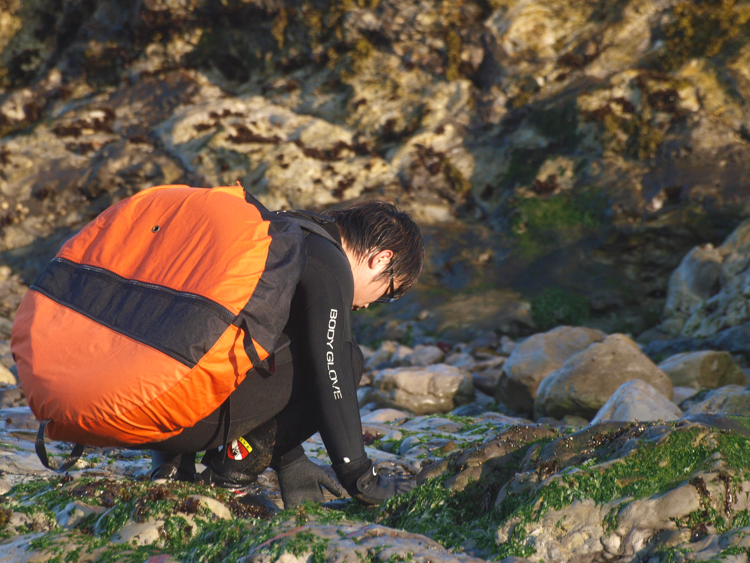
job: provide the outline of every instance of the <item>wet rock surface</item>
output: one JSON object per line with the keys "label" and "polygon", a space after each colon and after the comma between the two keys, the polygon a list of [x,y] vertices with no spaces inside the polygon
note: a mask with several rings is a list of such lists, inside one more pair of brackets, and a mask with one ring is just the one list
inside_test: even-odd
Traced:
{"label": "wet rock surface", "polygon": [[[572,416],[539,418],[536,422],[513,413],[512,406],[497,402],[472,385],[497,369],[520,344],[488,335],[440,351],[428,355],[435,360],[453,359],[461,368],[442,363],[419,366],[404,365],[415,350],[394,341],[363,352],[368,359],[380,357],[403,365],[365,371],[359,392],[373,393],[379,380],[400,381],[403,389],[427,389],[447,368],[475,393],[450,411],[421,415],[417,404],[383,406],[371,400],[361,407],[365,451],[381,472],[415,478],[417,488],[374,509],[325,493],[327,503],[284,511],[275,474],[270,468],[242,493],[188,483],[157,484],[149,482],[150,460],[143,451],[114,448],[87,448],[83,457],[64,477],[42,467],[33,449],[38,423],[23,402],[23,393],[16,385],[3,386],[0,432],[0,523],[5,539],[0,540],[0,553],[6,560],[53,561],[57,557],[83,561],[142,559],[156,561],[295,561],[406,560],[459,562],[500,561],[640,561],[667,562],[678,552],[685,561],[736,561],[750,550],[742,535],[750,530],[750,404],[745,387],[734,384],[703,390],[678,405],[638,377],[616,388],[593,420]],[[318,434],[302,444],[308,456],[318,463],[330,463]],[[70,444],[47,441],[53,463],[59,463],[70,450]],[[600,379],[612,378],[626,366],[596,363]],[[613,338],[612,334],[577,353],[582,356]]]}

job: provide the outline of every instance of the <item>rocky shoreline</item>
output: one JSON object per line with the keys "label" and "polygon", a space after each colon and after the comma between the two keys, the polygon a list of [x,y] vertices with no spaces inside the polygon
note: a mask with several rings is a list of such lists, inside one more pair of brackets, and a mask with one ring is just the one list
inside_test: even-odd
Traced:
{"label": "rocky shoreline", "polygon": [[[0,536],[0,562],[332,561],[678,563],[686,561],[747,562],[750,551],[750,424],[750,305],[750,164],[750,8],[746,0],[226,0],[0,0]],[[16,382],[9,342],[15,311],[26,290],[62,243],[108,206],[152,185],[176,183],[207,187],[240,181],[271,208],[324,208],[372,198],[391,200],[417,217],[427,237],[428,263],[417,289],[387,309],[359,311],[354,322],[368,364],[358,395],[368,453],[383,471],[413,475],[421,486],[373,511],[342,500],[281,512],[275,473],[267,471],[245,497],[194,485],[158,485],[146,481],[148,462],[139,451],[93,447],[65,477],[43,469],[32,450],[37,425]],[[321,441],[315,437],[303,445],[311,459],[327,462]],[[51,442],[48,449],[59,462],[71,445]]]}
{"label": "rocky shoreline", "polygon": [[[607,335],[590,329],[560,327],[517,342],[488,333],[473,341],[449,346],[408,346],[388,340],[375,350],[363,347],[368,368],[359,391],[366,450],[383,472],[413,475],[421,486],[372,510],[343,499],[282,512],[276,475],[268,469],[245,497],[222,489],[185,484],[161,485],[147,481],[149,461],[140,451],[92,447],[65,477],[42,468],[32,447],[37,425],[9,371],[1,393],[0,466],[2,476],[0,561],[351,561],[556,561],[599,562],[746,561],[750,546],[743,538],[750,533],[750,398],[747,375],[727,352],[680,353],[656,366],[626,335]],[[303,445],[310,458],[326,464],[325,450],[317,434]],[[53,460],[61,460],[71,445],[52,442],[47,445]],[[541,383],[530,376],[547,372]]]}

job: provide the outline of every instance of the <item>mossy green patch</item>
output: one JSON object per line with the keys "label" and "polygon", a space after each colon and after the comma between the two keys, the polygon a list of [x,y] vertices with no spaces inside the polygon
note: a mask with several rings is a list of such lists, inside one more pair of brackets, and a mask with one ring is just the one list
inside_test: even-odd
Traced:
{"label": "mossy green patch", "polygon": [[537,256],[549,249],[569,244],[594,232],[603,225],[602,217],[606,204],[605,196],[591,188],[579,188],[550,196],[518,198],[512,204],[511,232],[518,241],[521,253],[528,257]]}
{"label": "mossy green patch", "polygon": [[[729,413],[727,417],[749,431],[750,431],[750,417],[742,415],[733,414]],[[713,389],[703,389],[691,398],[691,400],[703,400]]]}
{"label": "mossy green patch", "polygon": [[[191,494],[202,494],[222,500],[231,507],[244,506],[225,491],[192,485],[173,484],[169,487],[127,481],[119,482],[133,493],[125,499],[111,497],[115,488],[111,481],[82,479],[71,483],[61,483],[59,479],[52,479],[41,488],[35,487],[17,487],[5,504],[12,506],[19,502],[41,502],[46,507],[63,506],[72,499],[84,494],[83,500],[90,504],[113,504],[107,517],[94,515],[105,520],[105,526],[90,520],[72,530],[56,529],[32,541],[29,549],[45,552],[53,560],[75,561],[83,553],[97,553],[96,560],[102,562],[126,561],[141,562],[158,553],[169,554],[181,561],[194,562],[235,561],[253,551],[271,554],[273,561],[286,551],[298,556],[310,551],[313,561],[321,563],[326,559],[327,540],[301,528],[307,523],[334,524],[343,522],[347,517],[341,512],[328,510],[316,504],[307,504],[294,510],[282,511],[272,518],[261,519],[253,516],[251,512],[234,513],[242,517],[226,521],[212,518],[209,512],[191,505],[186,508],[193,517],[190,523],[185,514],[185,497]],[[161,539],[158,546],[111,545],[110,540],[112,530],[120,527],[119,516],[115,517],[111,512],[120,504],[126,507],[129,521],[143,521],[153,516],[164,520],[159,531]],[[170,494],[145,506],[141,495],[146,493],[159,498],[164,490],[169,490]],[[108,523],[110,519],[117,519],[117,524]],[[170,507],[168,503],[177,501]]]}
{"label": "mossy green patch", "polygon": [[676,547],[662,547],[654,550],[654,555],[658,555],[660,563],[676,563],[685,561],[685,556],[693,552],[692,548]]}

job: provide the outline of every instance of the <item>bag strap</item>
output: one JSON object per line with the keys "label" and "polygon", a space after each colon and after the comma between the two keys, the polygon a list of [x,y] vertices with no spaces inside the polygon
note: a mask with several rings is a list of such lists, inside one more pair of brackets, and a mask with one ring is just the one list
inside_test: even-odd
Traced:
{"label": "bag strap", "polygon": [[44,442],[45,428],[52,419],[45,419],[40,424],[35,443],[35,450],[41,462],[45,468],[53,470],[59,473],[66,473],[79,460],[84,450],[84,445],[76,444],[71,453],[64,463],[59,467],[53,467],[50,465]]}
{"label": "bag strap", "polygon": [[276,368],[274,354],[272,353],[266,361],[261,361],[252,338],[248,321],[241,312],[232,324],[243,330],[244,334],[244,340],[243,342],[244,348],[253,366],[251,369],[258,371],[263,378],[269,377],[275,373]]}
{"label": "bag strap", "polygon": [[341,242],[339,231],[334,218],[329,216],[310,211],[302,210],[280,210],[271,212],[245,187],[237,180],[237,185],[243,189],[245,196],[245,201],[254,206],[264,215],[268,214],[291,219],[297,223],[302,229],[308,233],[313,233],[318,235],[333,243],[343,253],[344,251]]}
{"label": "bag strap", "polygon": [[341,242],[340,234],[334,218],[329,216],[319,214],[314,212],[301,210],[283,210],[273,212],[276,216],[285,217],[297,223],[303,231],[319,235],[333,244],[343,253],[344,251]]}

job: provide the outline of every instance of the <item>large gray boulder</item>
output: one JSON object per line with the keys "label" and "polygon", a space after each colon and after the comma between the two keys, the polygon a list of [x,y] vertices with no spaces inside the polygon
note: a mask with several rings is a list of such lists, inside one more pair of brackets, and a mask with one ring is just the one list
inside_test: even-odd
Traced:
{"label": "large gray boulder", "polygon": [[466,373],[452,366],[444,364],[436,364],[428,366],[384,369],[376,373],[373,380],[374,392],[367,398],[382,407],[408,410],[419,415],[449,412],[458,406],[472,402],[474,398],[474,389],[471,377]]}
{"label": "large gray boulder", "polygon": [[602,341],[605,337],[604,333],[594,329],[579,327],[561,326],[547,332],[534,335],[515,348],[504,365],[496,394],[496,400],[509,406],[519,413],[531,414],[539,385],[547,376],[562,366],[568,359],[593,343]]}
{"label": "large gray boulder", "polygon": [[674,420],[682,417],[682,411],[671,401],[651,385],[641,380],[635,379],[622,384],[599,411],[591,422],[592,425],[604,421],[618,421],[625,422],[666,420]]}
{"label": "large gray boulder", "polygon": [[721,251],[709,243],[692,249],[683,259],[678,267],[671,275],[664,313],[669,320],[663,327],[674,332],[681,331],[685,321],[703,302],[718,292],[723,280],[722,263],[723,257]]}
{"label": "large gray boulder", "polygon": [[615,334],[607,337],[602,342],[593,344],[583,351],[570,358],[564,365],[546,378],[539,386],[534,408],[534,417],[549,416],[560,418],[569,414],[592,418],[622,384],[628,381],[639,379],[649,383],[671,401],[673,385],[669,377],[641,352],[637,344],[625,335]]}
{"label": "large gray boulder", "polygon": [[417,345],[413,350],[413,351],[404,357],[402,364],[408,366],[425,366],[440,363],[445,359],[445,354],[439,347],[430,345]]}
{"label": "large gray boulder", "polygon": [[398,342],[386,340],[381,343],[379,348],[365,361],[365,369],[370,370],[376,369],[381,364],[389,364],[391,361],[399,346]]}
{"label": "large gray boulder", "polygon": [[732,233],[720,247],[714,249],[711,245],[698,246],[688,253],[670,279],[666,306],[664,311],[665,319],[660,328],[669,333],[704,338],[708,338],[725,329],[742,325],[750,320],[750,308],[747,304],[747,297],[750,292],[750,221],[745,221]]}
{"label": "large gray boulder", "polygon": [[724,413],[750,415],[750,390],[744,387],[736,385],[729,385],[713,390],[704,396],[688,400],[688,405],[682,404],[689,407],[685,410],[685,415],[704,413]]}
{"label": "large gray boulder", "polygon": [[670,377],[674,386],[687,387],[697,390],[704,388],[712,389],[731,384],[747,385],[748,378],[734,360],[730,353],[717,351],[700,351],[677,354],[662,362],[657,366]]}

